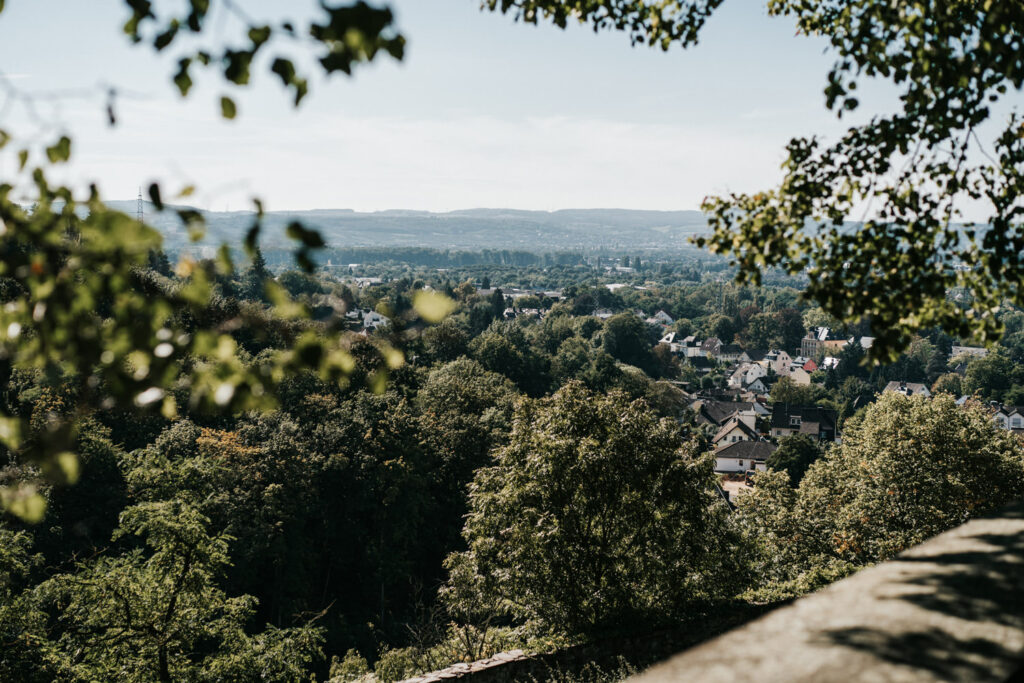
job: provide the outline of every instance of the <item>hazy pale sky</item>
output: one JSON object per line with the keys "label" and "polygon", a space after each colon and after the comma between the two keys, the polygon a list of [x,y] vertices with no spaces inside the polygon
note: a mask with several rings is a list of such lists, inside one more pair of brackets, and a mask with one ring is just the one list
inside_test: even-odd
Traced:
{"label": "hazy pale sky", "polygon": [[[75,137],[75,160],[63,176],[71,183],[97,182],[107,199],[134,198],[138,186],[160,179],[168,191],[194,182],[200,193],[190,201],[210,209],[247,209],[250,196],[261,196],[269,209],[348,208],[363,210],[402,208],[442,211],[469,207],[695,209],[707,194],[765,189],[778,179],[785,141],[796,134],[835,136],[847,126],[825,110],[822,91],[832,59],[821,40],[796,35],[791,19],[767,17],[763,1],[731,0],[711,19],[697,48],[668,51],[630,46],[626,34],[515,24],[510,16],[480,12],[477,0],[392,0],[399,26],[409,41],[401,64],[387,58],[357,70],[355,77],[314,78],[311,94],[297,111],[275,77],[257,67],[251,89],[233,92],[212,76],[199,77],[192,95],[184,101],[169,82],[175,66],[171,55],[157,56],[146,46],[131,46],[120,31],[127,12],[120,1],[9,0],[0,20],[0,70],[21,92],[61,95],[36,101],[42,121],[32,120],[18,103],[0,112],[0,124],[16,134],[48,140],[56,131],[67,130]],[[253,17],[281,18],[283,9],[300,18],[318,10],[312,0],[238,0]],[[107,127],[100,85],[112,84],[122,90],[117,127]],[[238,37],[240,26],[228,17],[213,17],[211,36]],[[219,118],[219,96],[227,91],[239,104],[239,118],[229,122]],[[866,93],[871,106],[885,106],[892,95],[879,87]]]}

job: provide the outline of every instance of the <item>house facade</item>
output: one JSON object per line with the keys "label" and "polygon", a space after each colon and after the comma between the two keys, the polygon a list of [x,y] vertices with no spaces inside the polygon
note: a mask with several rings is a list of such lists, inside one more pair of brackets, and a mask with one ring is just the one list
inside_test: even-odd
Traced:
{"label": "house facade", "polygon": [[837,427],[838,413],[834,410],[817,406],[801,406],[776,403],[773,408],[770,430],[771,437],[780,438],[800,433],[805,434],[815,441],[835,441],[837,437]]}
{"label": "house facade", "polygon": [[766,460],[778,448],[773,444],[762,441],[741,441],[722,446],[715,451],[716,464],[715,471],[725,473],[741,473],[749,470],[766,471],[767,467]]}

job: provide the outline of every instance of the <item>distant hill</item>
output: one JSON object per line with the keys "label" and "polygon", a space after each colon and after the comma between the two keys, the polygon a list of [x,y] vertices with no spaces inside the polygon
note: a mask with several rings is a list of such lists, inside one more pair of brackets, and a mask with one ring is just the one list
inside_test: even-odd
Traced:
{"label": "distant hill", "polygon": [[[689,236],[707,231],[704,215],[698,211],[656,211],[609,209],[571,209],[548,212],[505,209],[473,209],[439,213],[405,210],[393,210],[365,213],[341,209],[268,212],[261,243],[268,247],[289,245],[283,230],[290,221],[298,220],[307,226],[317,228],[331,247],[426,247],[445,250],[515,249],[535,252],[613,250],[628,252],[693,248],[685,242]],[[208,246],[221,243],[240,244],[253,219],[251,212],[203,212],[209,227],[207,238],[200,244]],[[162,230],[169,252],[189,246],[188,237],[174,211],[158,213],[147,203],[145,208],[147,222]],[[108,205],[131,214],[135,214],[135,201],[111,201]]]}

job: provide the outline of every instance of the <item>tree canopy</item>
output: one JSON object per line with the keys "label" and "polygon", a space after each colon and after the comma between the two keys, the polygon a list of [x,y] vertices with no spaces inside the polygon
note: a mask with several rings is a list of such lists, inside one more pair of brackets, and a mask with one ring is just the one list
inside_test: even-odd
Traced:
{"label": "tree canopy", "polygon": [[630,402],[624,394],[595,395],[573,381],[549,398],[519,404],[508,443],[495,452],[493,465],[478,470],[470,490],[470,510],[463,533],[469,550],[448,559],[452,574],[449,591],[458,612],[468,604],[489,603],[494,614],[509,613],[569,633],[592,633],[642,619],[658,621],[679,615],[688,603],[728,596],[741,572],[729,570],[727,508],[714,492],[710,458],[700,456],[696,440],[683,440],[678,424],[669,419],[656,420],[641,401]]}

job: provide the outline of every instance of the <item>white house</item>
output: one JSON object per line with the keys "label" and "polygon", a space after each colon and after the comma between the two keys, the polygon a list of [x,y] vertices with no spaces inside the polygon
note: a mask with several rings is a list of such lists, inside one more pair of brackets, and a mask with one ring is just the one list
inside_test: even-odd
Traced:
{"label": "white house", "polygon": [[964,354],[978,357],[985,357],[988,353],[988,349],[981,347],[959,346],[952,346],[950,357],[953,358]]}
{"label": "white house", "polygon": [[733,416],[722,426],[711,441],[718,447],[741,441],[758,441],[759,437],[755,430],[745,422],[741,420],[739,416]]}
{"label": "white house", "polygon": [[363,311],[362,316],[363,327],[366,329],[373,329],[375,330],[386,325],[390,322],[388,318],[373,310]]}
{"label": "white house", "polygon": [[764,377],[768,374],[766,369],[760,363],[743,363],[733,373],[728,380],[728,386],[740,388],[745,387],[755,380]]}
{"label": "white house", "polygon": [[770,368],[779,376],[788,376],[792,362],[791,356],[785,350],[772,350],[765,356],[764,360],[768,363]]}
{"label": "white house", "polygon": [[762,378],[757,378],[742,387],[745,390],[754,394],[764,396],[769,393],[769,389],[764,383]]}
{"label": "white house", "polygon": [[682,353],[689,358],[700,356],[702,355],[702,342],[697,340],[694,335],[690,335],[685,337],[680,344]]}
{"label": "white house", "polygon": [[1015,431],[1024,431],[1024,407],[1016,406],[1002,406],[997,408],[993,417],[999,427],[1003,429]]}
{"label": "white house", "polygon": [[931,397],[931,392],[925,384],[917,383],[890,381],[883,390],[883,393],[888,392],[894,392],[902,394],[906,396],[918,396]]}
{"label": "white house", "polygon": [[807,386],[811,384],[811,375],[802,367],[795,367],[791,366],[789,372],[788,376],[796,385]]}
{"label": "white house", "polygon": [[716,472],[744,472],[748,470],[763,471],[767,469],[766,461],[776,448],[774,444],[762,441],[740,441],[724,445],[715,451],[716,462],[715,467]]}
{"label": "white house", "polygon": [[651,320],[658,324],[665,325],[670,325],[674,323],[674,319],[663,310],[660,310],[652,316],[649,320]]}

